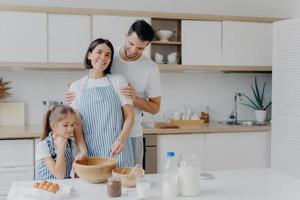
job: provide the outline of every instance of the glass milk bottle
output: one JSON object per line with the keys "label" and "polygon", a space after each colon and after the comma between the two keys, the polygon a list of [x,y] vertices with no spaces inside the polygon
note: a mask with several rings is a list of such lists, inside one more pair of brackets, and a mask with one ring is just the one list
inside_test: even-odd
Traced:
{"label": "glass milk bottle", "polygon": [[179,157],[178,176],[178,182],[179,194],[186,196],[195,196],[199,195],[200,191],[200,159],[198,155],[183,155]]}

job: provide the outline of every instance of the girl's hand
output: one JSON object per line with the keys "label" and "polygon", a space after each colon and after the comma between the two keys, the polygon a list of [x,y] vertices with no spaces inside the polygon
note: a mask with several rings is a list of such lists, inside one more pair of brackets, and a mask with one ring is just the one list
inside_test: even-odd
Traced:
{"label": "girl's hand", "polygon": [[60,151],[64,151],[66,146],[67,140],[67,138],[60,136],[58,136],[54,138],[54,143],[56,146],[59,152]]}
{"label": "girl's hand", "polygon": [[119,154],[123,151],[124,147],[125,146],[123,142],[121,142],[118,138],[114,143],[112,147],[112,155],[115,156]]}

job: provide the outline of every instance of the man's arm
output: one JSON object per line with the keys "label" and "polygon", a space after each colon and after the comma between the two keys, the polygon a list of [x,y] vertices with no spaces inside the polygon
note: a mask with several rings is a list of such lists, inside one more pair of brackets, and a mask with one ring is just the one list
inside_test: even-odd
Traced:
{"label": "man's arm", "polygon": [[122,87],[121,93],[127,97],[131,99],[132,99],[133,103],[134,106],[141,110],[149,113],[154,114],[158,113],[160,109],[161,98],[160,96],[152,98],[149,98],[145,100],[142,98],[136,95],[136,92],[134,88],[129,84],[130,85],[123,88]]}

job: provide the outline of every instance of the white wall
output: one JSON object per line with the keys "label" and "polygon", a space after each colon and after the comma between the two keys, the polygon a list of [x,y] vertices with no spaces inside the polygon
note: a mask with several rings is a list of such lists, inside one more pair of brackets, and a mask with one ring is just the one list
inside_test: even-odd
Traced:
{"label": "white wall", "polygon": [[[235,92],[244,92],[250,94],[250,85],[254,79],[254,74],[235,74],[213,73],[169,73],[171,74],[161,73],[163,94],[161,111],[180,110],[183,105],[191,105],[194,111],[200,112],[200,105],[208,105],[212,108],[211,115],[211,120],[223,120],[228,118],[228,116],[233,109],[233,97]],[[5,100],[16,101],[25,102],[26,106],[26,124],[41,124],[42,118],[45,108],[42,104],[42,100],[52,100],[63,101],[63,95],[67,88],[67,85],[85,74],[83,71],[48,71],[18,70],[16,71],[1,71],[0,74],[7,80],[12,81],[12,90],[13,96]],[[242,105],[238,105],[238,113],[241,119],[254,119],[253,111]],[[266,97],[270,99],[271,93],[271,74],[258,74],[260,83],[265,80],[268,82],[266,90],[267,92]],[[148,115],[144,117],[146,121],[152,120],[152,116]]]}
{"label": "white wall", "polygon": [[116,0],[112,1],[106,0],[64,0],[66,1],[58,0],[0,0],[0,3],[7,4],[29,5],[46,6],[71,7],[97,8],[110,9],[138,10],[159,11],[193,13],[211,14],[230,15],[253,16],[281,17],[285,18],[300,17],[300,0],[226,0],[184,0],[186,1],[178,0]]}

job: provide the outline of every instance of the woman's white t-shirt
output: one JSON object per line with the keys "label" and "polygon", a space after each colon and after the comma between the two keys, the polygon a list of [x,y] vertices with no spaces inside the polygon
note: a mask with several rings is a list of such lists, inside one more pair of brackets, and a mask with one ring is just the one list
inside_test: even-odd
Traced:
{"label": "woman's white t-shirt", "polygon": [[116,74],[109,74],[101,78],[95,79],[90,78],[86,76],[72,83],[69,90],[75,93],[75,98],[73,102],[71,103],[71,107],[78,110],[79,108],[79,103],[81,95],[85,88],[90,89],[88,88],[101,87],[106,87],[112,85],[115,91],[118,96],[121,103],[122,107],[128,104],[132,106],[132,100],[128,98],[121,94],[121,88],[128,86],[128,82],[127,81],[122,75]]}

